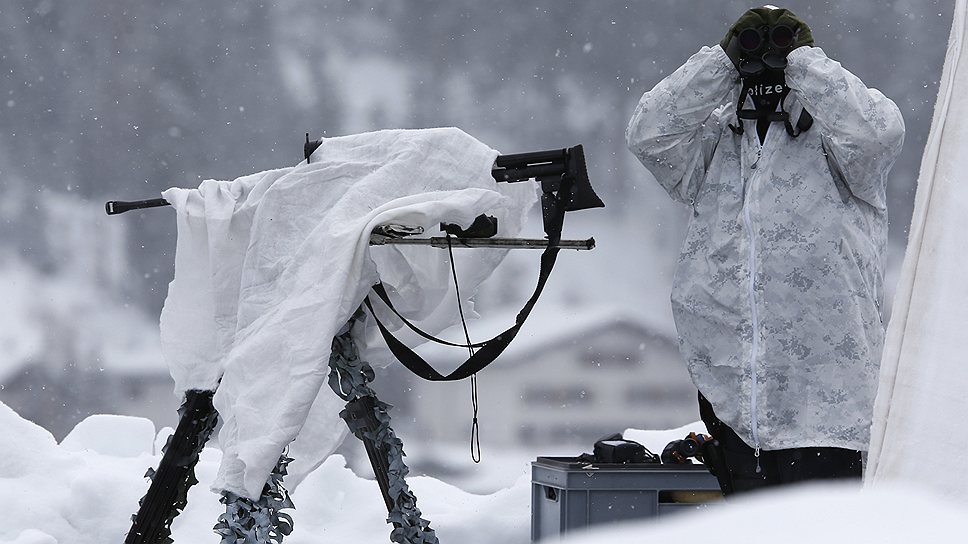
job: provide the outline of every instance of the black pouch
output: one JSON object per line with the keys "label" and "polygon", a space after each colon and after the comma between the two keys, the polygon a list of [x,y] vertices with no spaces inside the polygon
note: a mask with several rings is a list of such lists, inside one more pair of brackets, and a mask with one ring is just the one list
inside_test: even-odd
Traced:
{"label": "black pouch", "polygon": [[621,434],[616,433],[602,438],[595,443],[592,455],[585,454],[579,458],[590,463],[609,464],[652,463],[660,463],[659,457],[654,454],[641,444],[633,441],[624,439]]}

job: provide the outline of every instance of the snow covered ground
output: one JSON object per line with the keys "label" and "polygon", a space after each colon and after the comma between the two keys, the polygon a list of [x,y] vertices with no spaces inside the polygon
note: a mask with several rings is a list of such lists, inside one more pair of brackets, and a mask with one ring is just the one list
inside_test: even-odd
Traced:
{"label": "snow covered ground", "polygon": [[[87,418],[60,444],[45,430],[0,404],[0,500],[4,512],[0,530],[0,544],[99,544],[123,541],[138,500],[146,490],[145,470],[158,464],[160,448],[171,429],[157,433],[148,419],[102,415]],[[787,543],[842,542],[924,542],[956,536],[966,513],[965,505],[953,505],[915,489],[883,489],[862,492],[855,486],[824,485],[790,489],[656,521],[614,525],[570,536],[565,540],[571,544],[607,542],[662,542],[694,535],[717,535],[716,542],[766,542],[781,538]],[[429,477],[409,478],[425,517],[430,519],[442,543],[476,544],[480,543],[525,544],[530,541],[530,472],[528,464],[503,460],[505,472],[518,472],[509,487],[484,495],[470,493]],[[354,475],[341,456],[333,456],[294,492],[296,530],[285,542],[295,544],[388,542],[389,529],[376,483]],[[206,488],[214,478],[220,456],[218,449],[206,448],[196,469],[201,484],[192,489],[187,510],[175,519],[172,535],[177,543],[218,542],[211,529],[222,510],[217,497]],[[643,442],[652,450],[683,434],[679,429],[668,431],[626,431],[626,436]]]}

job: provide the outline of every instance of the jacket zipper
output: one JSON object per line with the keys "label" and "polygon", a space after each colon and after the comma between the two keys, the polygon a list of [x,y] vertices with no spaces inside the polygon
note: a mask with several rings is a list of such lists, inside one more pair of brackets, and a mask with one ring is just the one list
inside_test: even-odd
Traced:
{"label": "jacket zipper", "polygon": [[749,253],[748,258],[749,278],[748,291],[751,310],[751,320],[752,334],[750,359],[751,383],[750,409],[751,413],[751,432],[754,443],[754,454],[757,460],[756,472],[760,473],[761,469],[759,462],[760,452],[760,445],[758,432],[757,409],[757,391],[758,387],[757,366],[758,336],[759,324],[755,292],[755,280],[757,271],[756,262],[756,241],[751,218],[750,205],[753,183],[758,162],[762,156],[762,144],[758,149],[756,160],[750,166],[749,180],[746,186],[746,193],[744,201],[744,221],[749,241]]}

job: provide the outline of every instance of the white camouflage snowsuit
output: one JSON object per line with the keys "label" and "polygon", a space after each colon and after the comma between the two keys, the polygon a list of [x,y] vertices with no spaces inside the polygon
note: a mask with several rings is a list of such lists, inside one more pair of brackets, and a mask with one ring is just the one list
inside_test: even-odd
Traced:
{"label": "white camouflage snowsuit", "polygon": [[800,47],[789,54],[785,81],[791,89],[785,107],[795,125],[804,107],[816,120],[812,128],[795,139],[788,135],[781,123],[773,123],[761,147],[754,120],[746,122],[744,135],[735,135],[726,124],[736,124],[736,101],[741,89],[736,70],[721,47],[705,47],[641,98],[627,129],[627,145],[672,197],[693,209],[674,279],[672,302],[682,352],[696,386],[713,406],[717,416],[754,448],[768,450],[804,447],[836,447],[866,451],[884,333],[882,314],[884,254],[887,236],[886,178],[902,146],[905,125],[896,105],[814,47]]}

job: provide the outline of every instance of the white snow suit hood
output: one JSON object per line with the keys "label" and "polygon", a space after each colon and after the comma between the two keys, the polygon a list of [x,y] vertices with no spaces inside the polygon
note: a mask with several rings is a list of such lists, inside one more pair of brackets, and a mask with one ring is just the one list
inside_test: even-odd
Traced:
{"label": "white snow suit hood", "polygon": [[[773,123],[762,146],[756,134],[755,121],[737,121],[735,104],[741,88],[736,71],[720,46],[705,47],[641,98],[625,134],[629,148],[675,200],[691,205],[693,211],[675,274],[672,301],[681,350],[695,384],[714,407],[716,415],[754,448],[768,450],[816,446],[866,450],[884,333],[881,310],[887,233],[886,178],[902,146],[905,124],[895,104],[812,46],[790,52],[785,77],[791,92],[785,101],[794,125],[805,108],[814,117],[814,127],[793,139],[780,123]],[[744,135],[735,135],[727,124],[746,123]]]}

